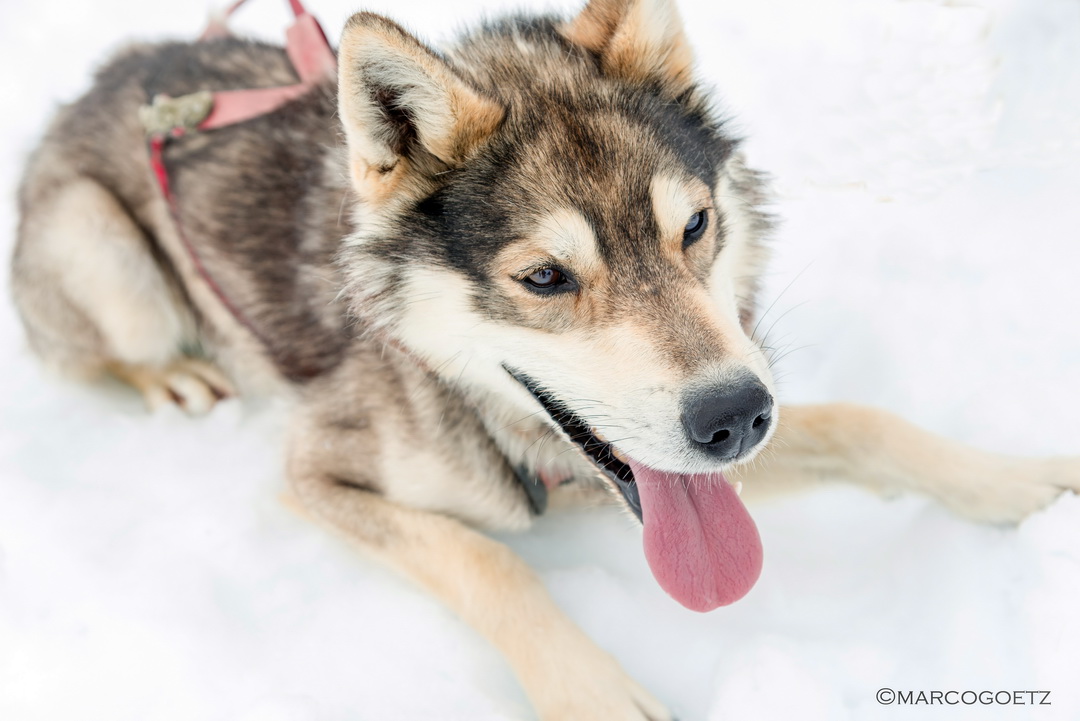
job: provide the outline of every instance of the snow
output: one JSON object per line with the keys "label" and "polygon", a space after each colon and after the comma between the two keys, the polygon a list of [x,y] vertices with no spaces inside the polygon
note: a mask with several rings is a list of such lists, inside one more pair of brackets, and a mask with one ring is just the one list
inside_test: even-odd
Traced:
{"label": "snow", "polygon": [[[814,0],[685,0],[680,4],[705,77],[716,85],[748,141],[751,162],[775,174],[780,227],[767,293],[769,337],[792,352],[781,361],[784,401],[852,400],[886,407],[938,432],[980,447],[1027,455],[1078,454],[1076,402],[1080,395],[1080,282],[1080,6],[1073,0]],[[525,719],[533,714],[502,658],[434,601],[281,505],[283,408],[224,403],[205,419],[190,419],[173,409],[148,417],[133,393],[117,385],[89,388],[48,378],[31,359],[9,303],[0,316],[0,719],[307,721],[345,719]],[[528,534],[505,539],[533,565],[567,613],[683,719],[831,720],[898,719],[1080,719],[1080,497],[1066,496],[1016,529],[974,526],[919,498],[882,500],[853,488],[834,487],[752,508],[765,543],[763,579],[744,601],[704,616],[681,609],[655,585],[640,550],[640,532],[616,511],[551,514]],[[15,221],[13,194],[21,165],[52,109],[85,88],[93,65],[125,38],[193,37],[206,17],[204,4],[5,0],[0,6],[0,196],[0,243],[10,249]],[[496,1],[385,0],[366,4],[435,39],[501,5]],[[882,686],[899,690],[1050,691],[1051,706],[881,706],[874,697]],[[276,40],[286,20],[285,3],[260,2],[242,11],[239,26]],[[332,37],[355,6],[343,0],[311,2]]]}

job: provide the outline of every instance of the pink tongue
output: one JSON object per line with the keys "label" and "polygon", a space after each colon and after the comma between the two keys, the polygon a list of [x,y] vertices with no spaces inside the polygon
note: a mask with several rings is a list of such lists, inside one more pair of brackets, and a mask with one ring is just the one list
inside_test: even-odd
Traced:
{"label": "pink tongue", "polygon": [[683,475],[653,470],[630,460],[640,497],[644,524],[644,551],[654,576],[665,591],[689,609],[704,612],[740,599],[750,590],[760,575],[763,555],[760,537],[753,521],[732,486],[720,475]]}

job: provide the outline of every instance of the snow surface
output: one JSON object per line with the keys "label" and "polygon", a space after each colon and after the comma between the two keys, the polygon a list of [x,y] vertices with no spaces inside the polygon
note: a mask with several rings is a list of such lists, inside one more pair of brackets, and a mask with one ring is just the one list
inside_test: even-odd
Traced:
{"label": "snow surface", "polygon": [[[715,83],[744,132],[751,162],[775,174],[781,227],[767,292],[772,338],[793,351],[782,362],[785,401],[855,400],[885,406],[934,430],[984,448],[1027,454],[1080,453],[1076,410],[1080,392],[1080,283],[1080,5],[1074,0],[758,0],[682,0],[704,77]],[[435,602],[282,507],[281,409],[225,403],[205,419],[191,420],[175,410],[148,417],[133,393],[119,387],[85,388],[45,377],[27,351],[10,304],[1,304],[0,329],[0,719],[305,721],[347,719],[523,719],[532,714],[510,671],[494,651]],[[885,502],[853,488],[832,488],[753,508],[766,546],[766,568],[758,587],[739,604],[703,616],[684,610],[658,590],[641,555],[640,532],[615,511],[553,515],[510,543],[534,565],[566,611],[684,720],[1078,719],[1080,709],[1080,499],[1067,496],[1017,529],[976,527],[917,497]],[[4,0],[0,5],[0,243],[9,248],[15,223],[12,196],[20,167],[51,110],[86,87],[92,66],[124,38],[194,37],[207,14],[203,3],[142,3],[131,0]],[[1050,690],[1050,707],[882,707],[874,699],[881,686],[904,690]],[[385,0],[366,4],[435,39],[501,5],[499,1]],[[242,12],[239,26],[275,40],[286,22],[285,3],[260,2]],[[311,0],[332,38],[355,5],[344,0]]]}

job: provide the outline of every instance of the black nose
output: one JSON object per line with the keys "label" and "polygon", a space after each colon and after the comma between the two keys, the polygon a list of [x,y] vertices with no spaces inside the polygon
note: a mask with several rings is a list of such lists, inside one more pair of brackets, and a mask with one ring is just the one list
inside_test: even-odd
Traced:
{"label": "black nose", "polygon": [[773,399],[762,383],[754,377],[722,386],[702,389],[689,394],[684,401],[683,422],[692,443],[709,455],[719,460],[733,460],[747,453],[763,439],[771,424]]}

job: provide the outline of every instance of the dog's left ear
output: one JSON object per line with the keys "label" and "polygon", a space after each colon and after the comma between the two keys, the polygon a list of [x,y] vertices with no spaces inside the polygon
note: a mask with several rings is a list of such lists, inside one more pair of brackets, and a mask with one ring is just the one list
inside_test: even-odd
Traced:
{"label": "dog's left ear", "polygon": [[693,86],[692,69],[693,57],[673,0],[590,0],[578,16],[563,24],[560,30],[564,37],[598,55],[605,73],[635,82],[658,82],[666,93],[676,98]]}
{"label": "dog's left ear", "polygon": [[339,114],[345,131],[354,186],[363,197],[375,200],[388,197],[403,189],[401,183],[422,182],[425,177],[460,164],[497,128],[506,113],[501,105],[472,86],[449,63],[394,22],[367,12],[354,15],[344,28],[339,50]]}

